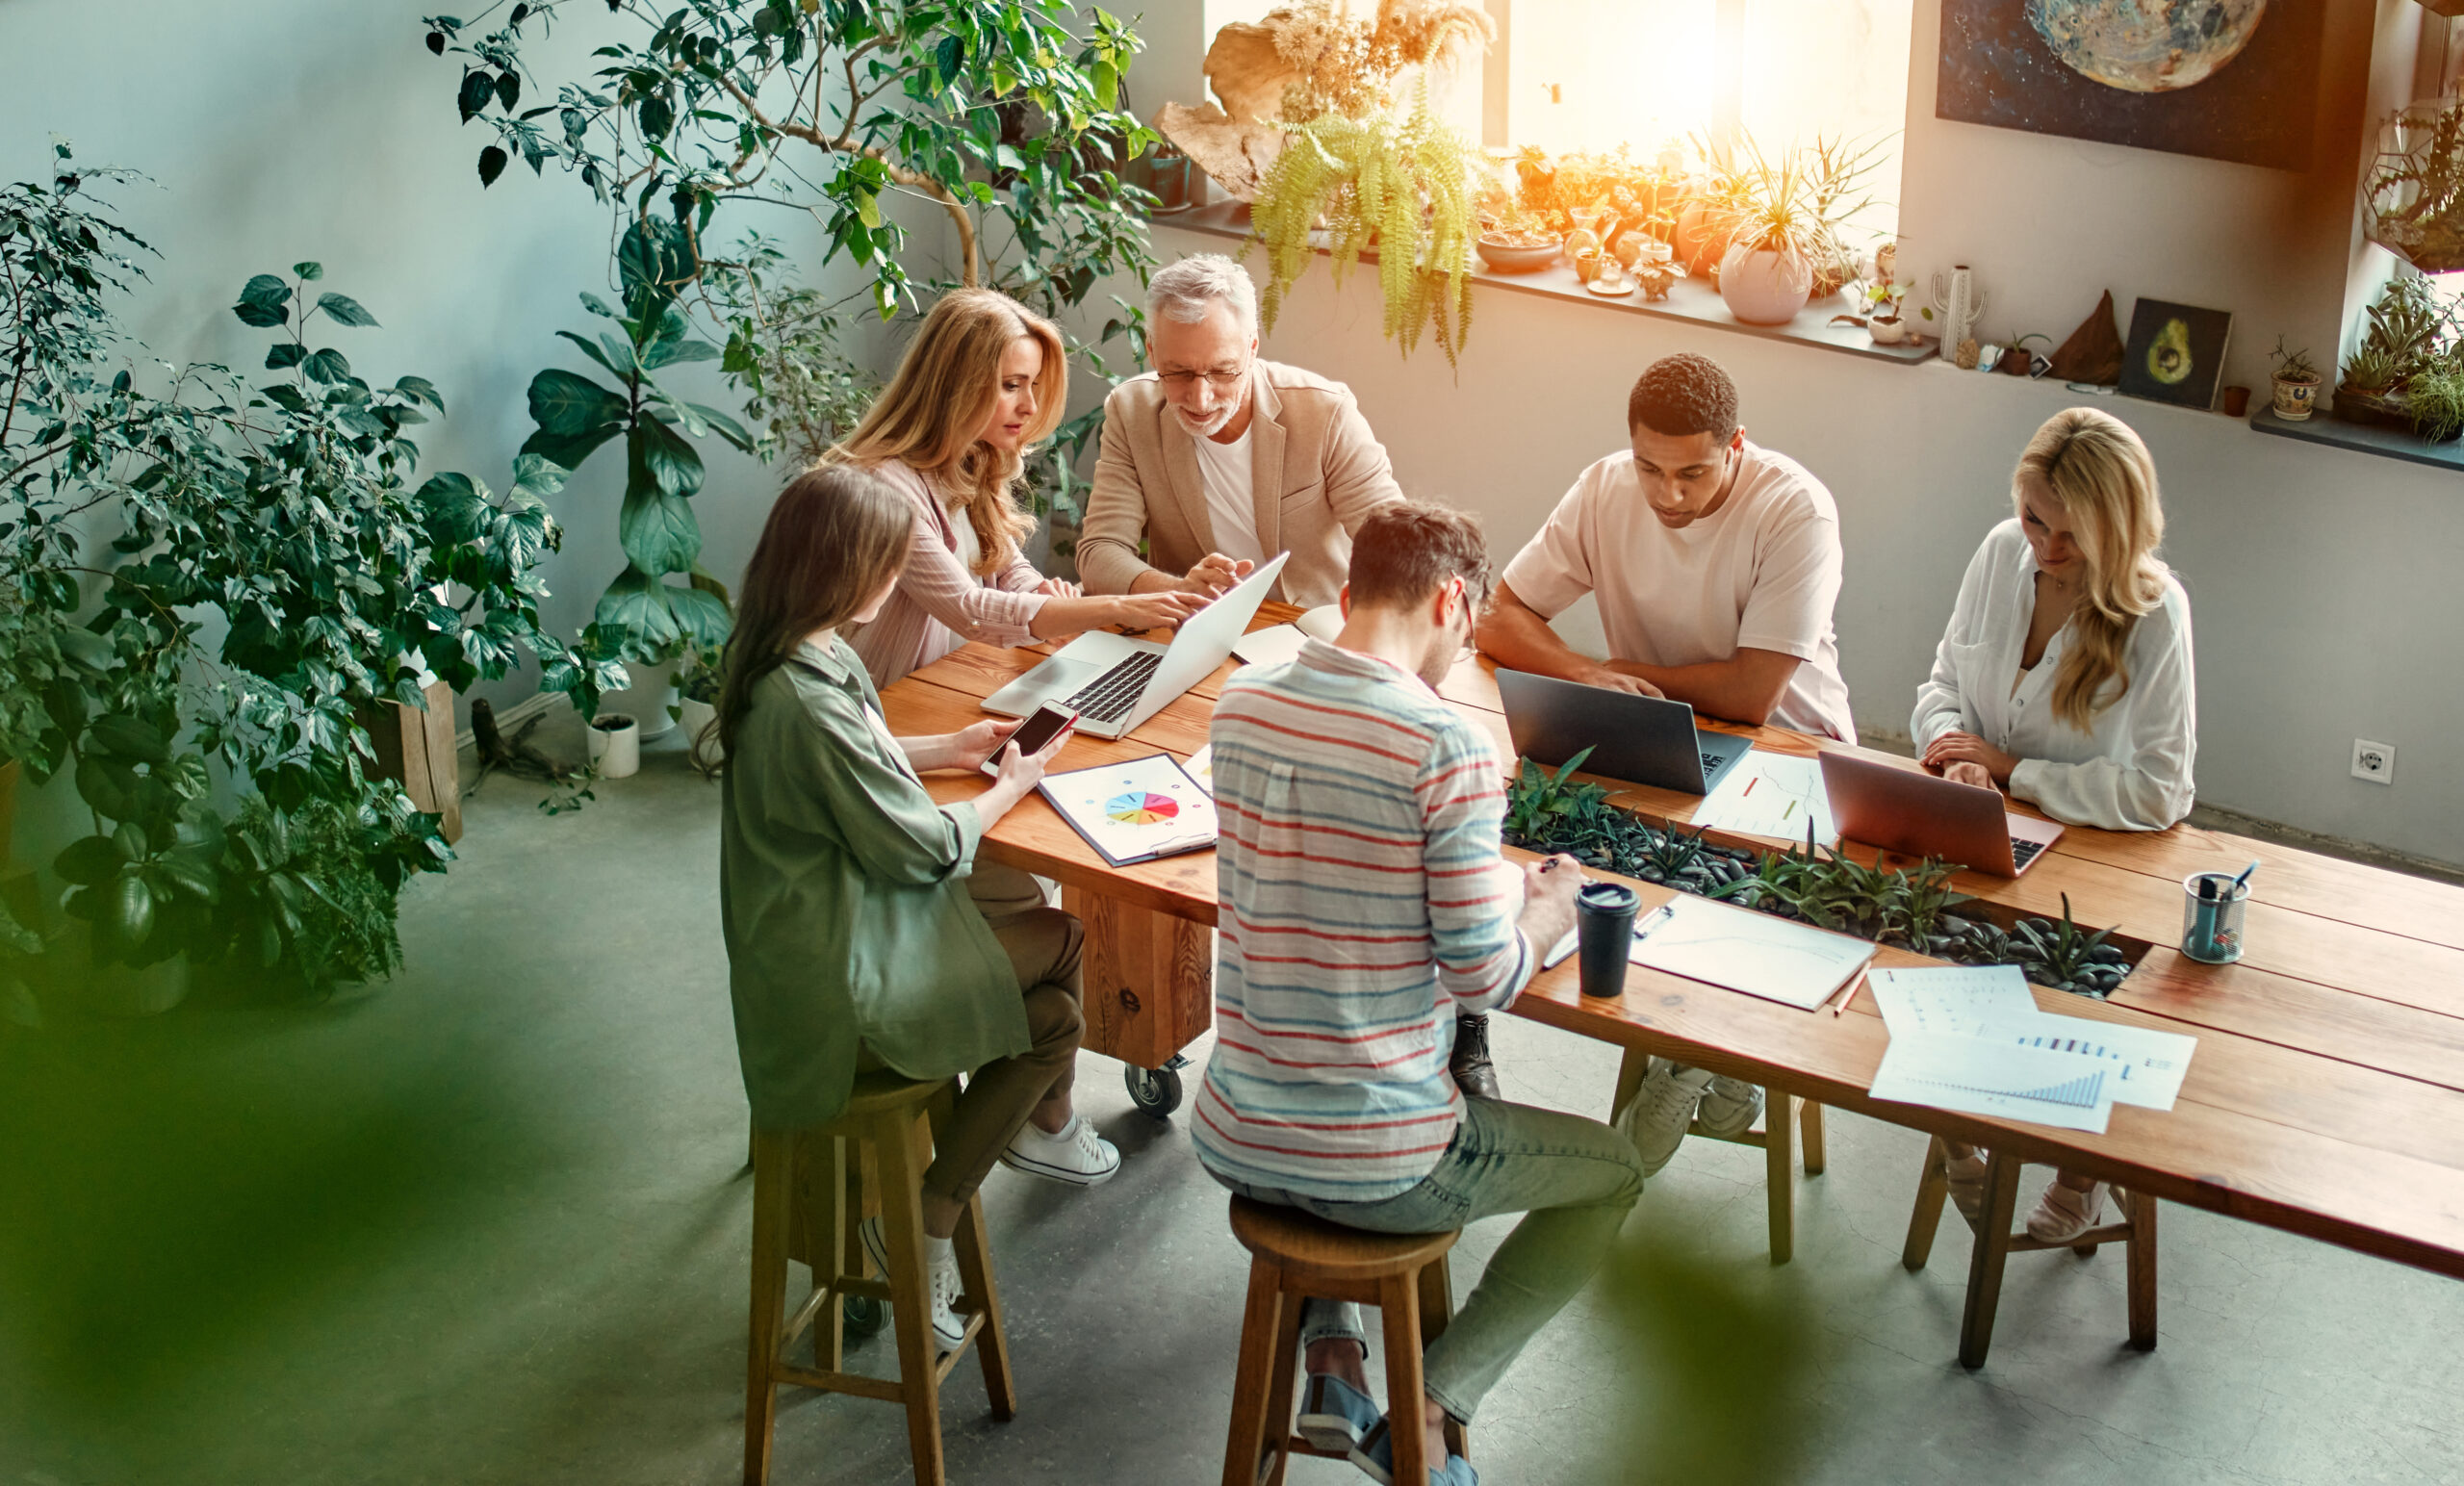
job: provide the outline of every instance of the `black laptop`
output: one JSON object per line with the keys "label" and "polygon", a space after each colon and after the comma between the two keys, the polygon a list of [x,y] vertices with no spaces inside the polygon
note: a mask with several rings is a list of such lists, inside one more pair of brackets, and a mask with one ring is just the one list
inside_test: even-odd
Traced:
{"label": "black laptop", "polygon": [[1698,795],[1707,794],[1752,747],[1750,738],[1698,728],[1689,705],[1502,668],[1495,673],[1512,741],[1519,756],[1544,765],[1557,766],[1588,747],[1593,751],[1582,767],[1588,774]]}

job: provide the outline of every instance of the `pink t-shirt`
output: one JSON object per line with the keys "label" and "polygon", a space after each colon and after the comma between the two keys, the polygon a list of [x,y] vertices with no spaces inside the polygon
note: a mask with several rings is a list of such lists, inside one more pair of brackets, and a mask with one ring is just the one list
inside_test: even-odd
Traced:
{"label": "pink t-shirt", "polygon": [[1832,611],[1843,577],[1835,503],[1824,486],[1795,461],[1747,442],[1732,491],[1716,514],[1672,530],[1652,512],[1627,449],[1601,459],[1584,471],[1543,527],[1507,567],[1502,577],[1524,603],[1551,619],[1587,593],[1595,593],[1610,657],[1669,668],[1725,660],[1744,647],[1789,654],[1801,661],[1770,721],[1787,729],[1855,741],[1848,693],[1839,672]]}

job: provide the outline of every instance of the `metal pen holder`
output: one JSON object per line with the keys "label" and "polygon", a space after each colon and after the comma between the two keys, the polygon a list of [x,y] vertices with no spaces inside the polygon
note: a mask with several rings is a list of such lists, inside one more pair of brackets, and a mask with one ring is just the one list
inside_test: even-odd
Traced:
{"label": "metal pen holder", "polygon": [[[2194,873],[2183,880],[2186,896],[2182,952],[2194,961],[2214,964],[2232,963],[2242,958],[2244,947],[2244,919],[2251,885],[2246,882],[2236,884],[2235,874],[2220,872]],[[2207,889],[2214,896],[2202,896],[2202,884],[2214,884]]]}

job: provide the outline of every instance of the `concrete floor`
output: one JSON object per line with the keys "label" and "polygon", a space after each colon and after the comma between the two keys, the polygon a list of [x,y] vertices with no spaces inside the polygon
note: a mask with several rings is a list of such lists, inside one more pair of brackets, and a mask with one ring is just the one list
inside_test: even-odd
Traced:
{"label": "concrete floor", "polygon": [[[715,917],[715,792],[667,751],[577,816],[540,816],[534,788],[494,780],[472,802],[460,863],[411,891],[402,922],[409,972],[321,1007],[220,1010],[0,1039],[0,1486],[728,1483],[737,1477],[748,1214],[743,1118]],[[1966,1255],[1954,1219],[1921,1275],[1896,1263],[1922,1140],[1898,1128],[1835,1115],[1828,1175],[1800,1182],[1797,1262],[1765,1266],[1760,1153],[1695,1142],[1650,1188],[1606,1272],[1548,1330],[1490,1400],[1474,1435],[1484,1480],[1509,1486],[1614,1481],[2306,1483],[2464,1480],[2464,1285],[2191,1211],[2167,1210],[2159,1350],[2124,1347],[2121,1257],[2015,1259],[1989,1366],[1969,1374],[1952,1357]],[[1024,1398],[1017,1421],[993,1424],[972,1366],[947,1391],[950,1473],[961,1483],[1206,1482],[1219,1473],[1245,1268],[1183,1127],[1139,1116],[1109,1060],[1088,1059],[1083,1104],[1129,1158],[1114,1184],[1078,1195],[997,1170],[986,1189]],[[798,1396],[783,1408],[778,1482],[906,1481],[902,1421],[885,1404]],[[1510,1096],[1599,1114],[1614,1073],[1609,1051],[1503,1016],[1496,1038]],[[1455,1272],[1466,1290],[1503,1224],[1467,1234]],[[1300,1486],[1358,1479],[1341,1463],[1299,1461]],[[858,1353],[858,1366],[895,1367],[886,1337]]]}

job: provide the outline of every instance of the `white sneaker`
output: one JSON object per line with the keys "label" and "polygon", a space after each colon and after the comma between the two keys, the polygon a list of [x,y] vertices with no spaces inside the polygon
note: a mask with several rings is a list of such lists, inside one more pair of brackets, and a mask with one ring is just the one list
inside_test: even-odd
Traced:
{"label": "white sneaker", "polygon": [[1646,1177],[1656,1175],[1672,1159],[1712,1077],[1707,1070],[1684,1068],[1656,1058],[1631,1100],[1614,1114],[1612,1123],[1632,1142],[1642,1159]]}
{"label": "white sneaker", "polygon": [[1747,1132],[1764,1105],[1762,1088],[1739,1080],[1714,1075],[1702,1097],[1695,1118],[1706,1135],[1726,1139]]}
{"label": "white sneaker", "polygon": [[1061,1133],[1048,1135],[1029,1123],[1021,1126],[1000,1157],[1002,1164],[1022,1172],[1076,1186],[1090,1187],[1103,1183],[1117,1171],[1121,1161],[1116,1147],[1097,1135],[1083,1115],[1076,1115]]}
{"label": "white sneaker", "polygon": [[[965,1339],[965,1321],[953,1309],[963,1291],[952,1241],[927,1238],[927,1281],[931,1329],[939,1351],[954,1351]],[[888,1275],[887,1250],[882,1217],[876,1217],[863,1219],[860,1226],[860,1241],[880,1276]]]}

